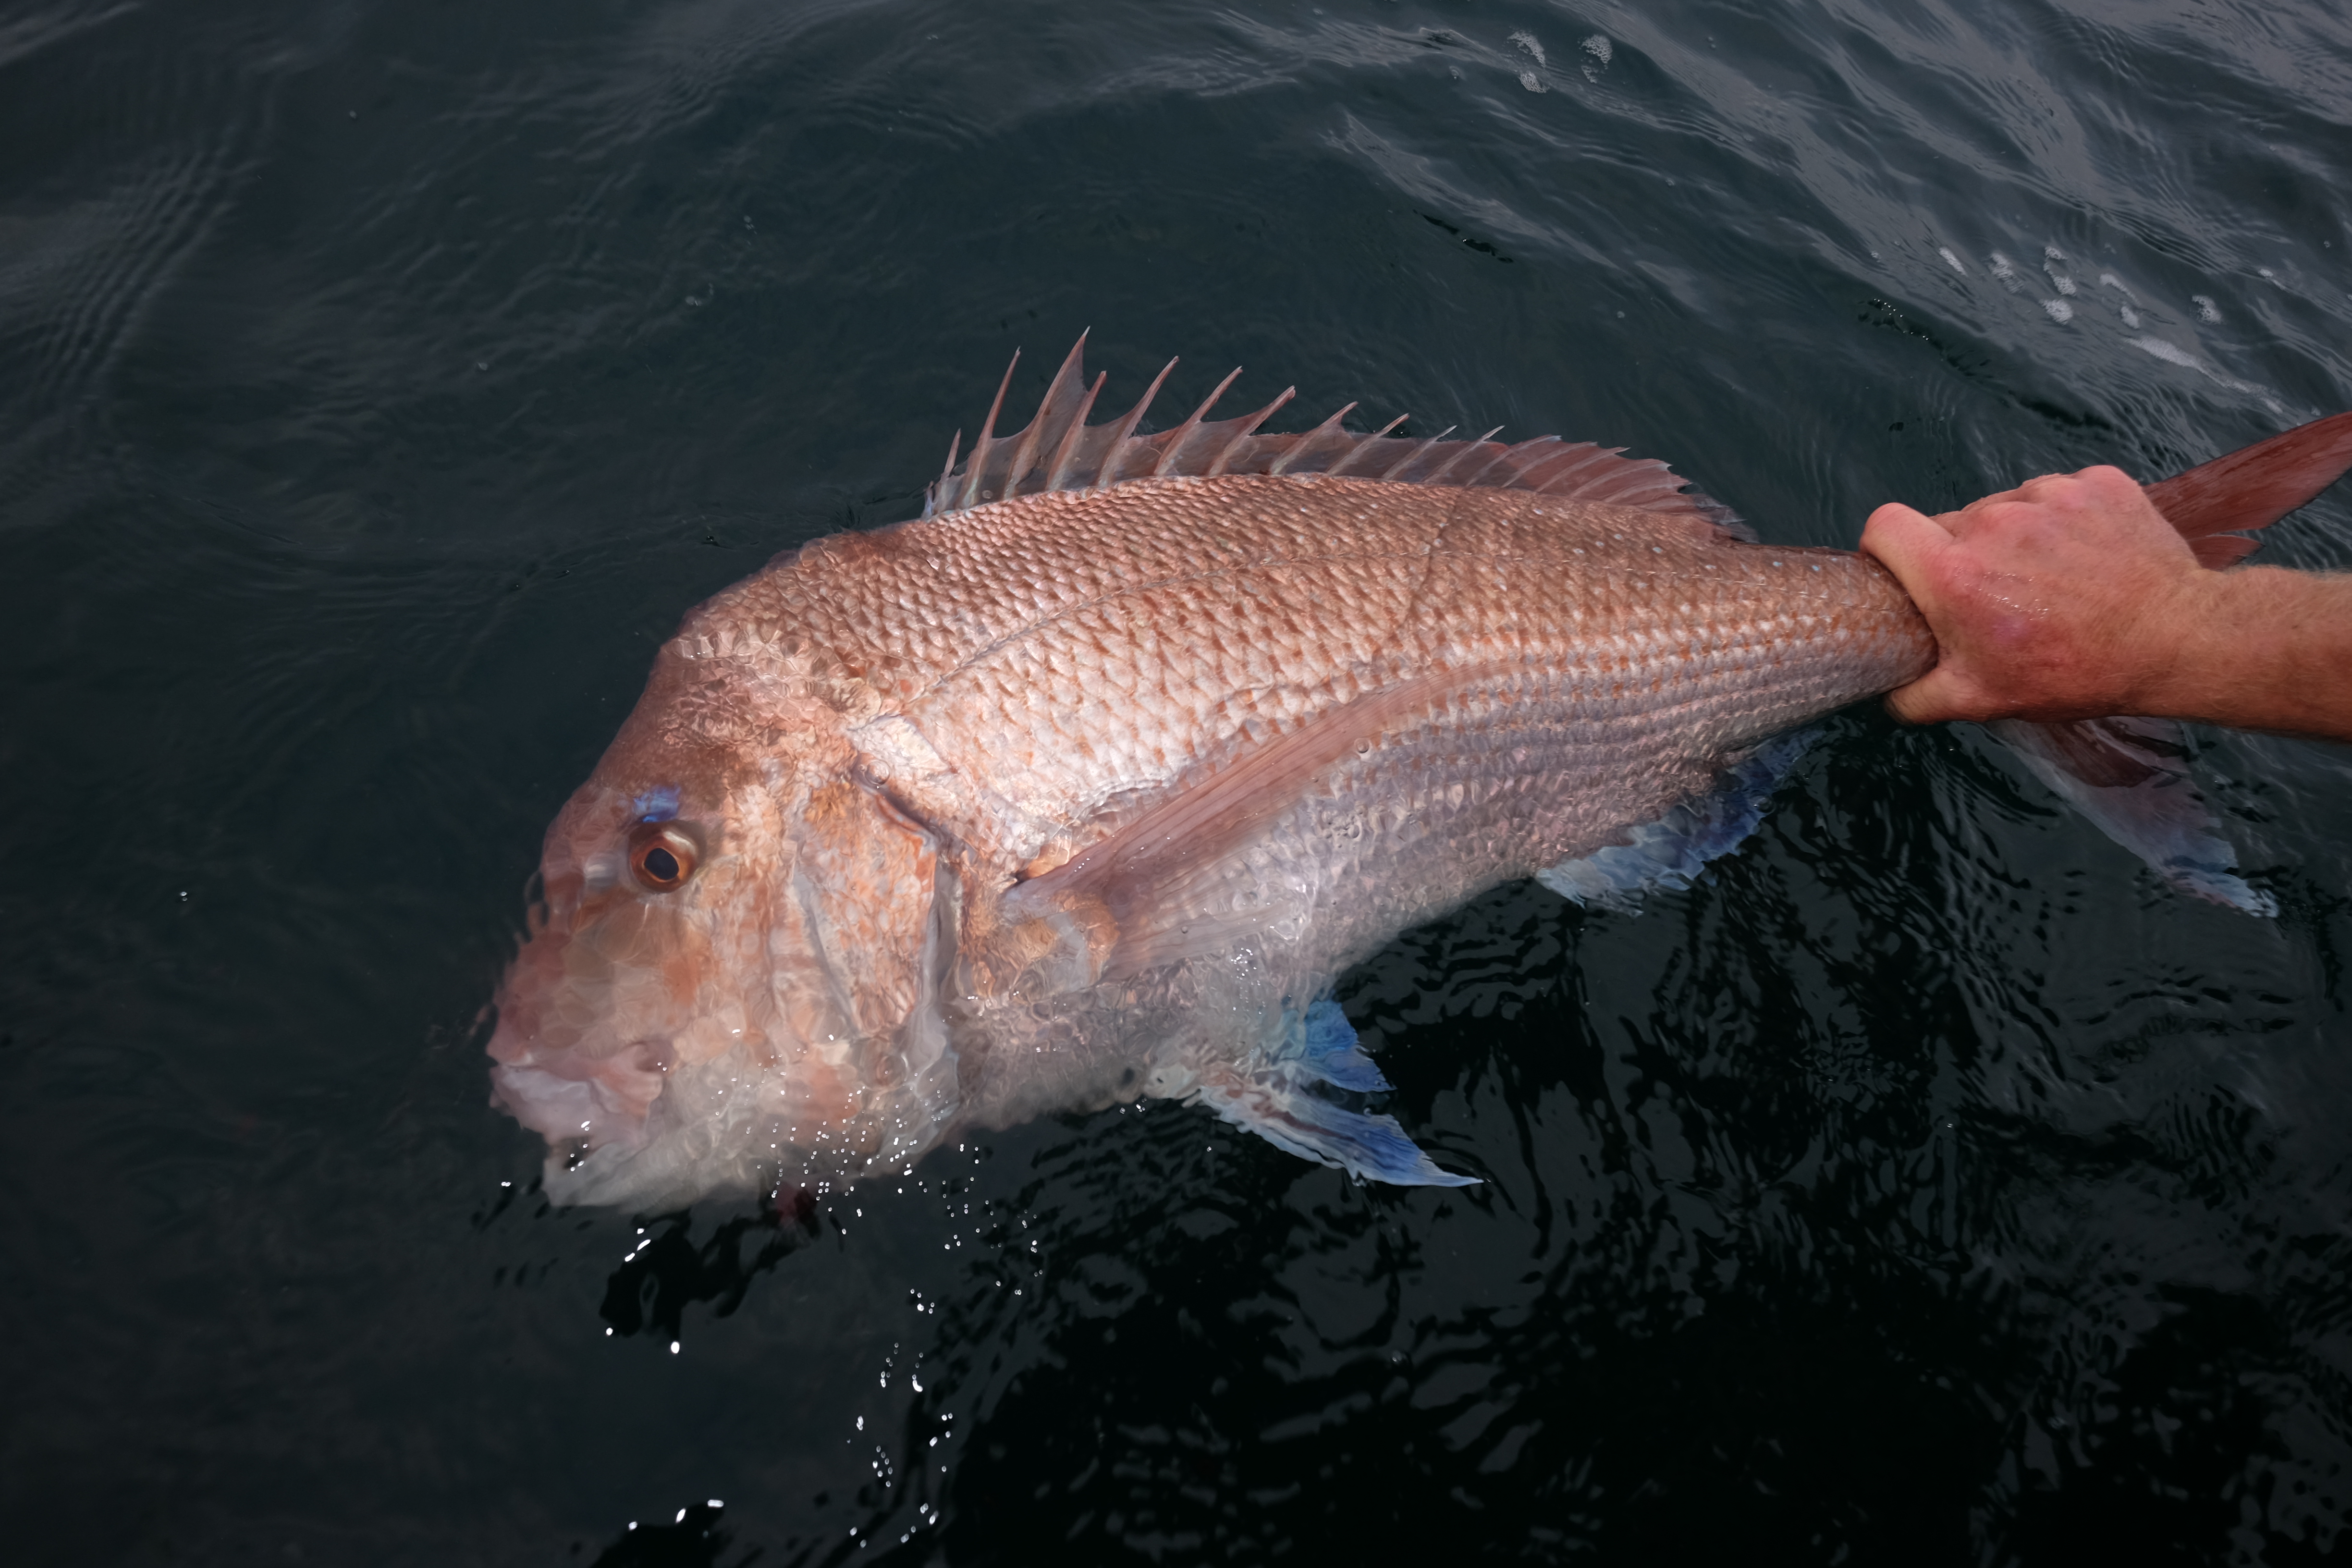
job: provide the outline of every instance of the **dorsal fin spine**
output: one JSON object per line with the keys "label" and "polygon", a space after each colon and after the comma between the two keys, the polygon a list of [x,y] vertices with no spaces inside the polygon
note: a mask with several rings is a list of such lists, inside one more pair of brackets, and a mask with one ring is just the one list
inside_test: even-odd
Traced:
{"label": "dorsal fin spine", "polygon": [[1339,476],[1348,464],[1365,452],[1374,449],[1373,444],[1386,437],[1408,418],[1410,415],[1401,415],[1378,430],[1360,437],[1349,450],[1325,471],[1328,476]]}
{"label": "dorsal fin spine", "polygon": [[927,496],[926,516],[929,514],[933,503],[946,493],[955,468],[960,450],[961,432],[959,427],[952,438],[945,464],[939,479],[930,489]]}
{"label": "dorsal fin spine", "polygon": [[1466,457],[1481,449],[1502,426],[1498,426],[1471,442],[1465,444],[1436,470],[1419,482],[1426,485],[1436,486],[1447,483],[1445,476]]}
{"label": "dorsal fin spine", "polygon": [[1267,418],[1295,397],[1297,389],[1293,386],[1286,389],[1265,407],[1235,422],[1236,428],[1202,471],[1203,477],[1213,477],[1223,474],[1235,451],[1248,441]]}
{"label": "dorsal fin spine", "polygon": [[1340,420],[1359,405],[1351,402],[1339,409],[1313,429],[1296,438],[1293,444],[1270,464],[1265,471],[1270,475],[1279,475],[1296,459],[1307,454],[1318,440],[1338,428]]}
{"label": "dorsal fin spine", "polygon": [[1082,374],[1082,354],[1086,337],[1083,332],[1052,379],[1034,416],[1021,434],[1005,476],[1000,499],[1009,499],[1019,493],[1020,485],[1033,466],[1051,415],[1073,378]]}
{"label": "dorsal fin spine", "polygon": [[[1518,489],[1581,502],[1638,508],[1689,517],[1711,536],[1725,530],[1744,538],[1727,510],[1686,488],[1663,463],[1544,436],[1506,446],[1495,442],[1496,430],[1472,440],[1454,440],[1453,426],[1426,440],[1391,435],[1405,422],[1402,415],[1369,436],[1349,430],[1344,421],[1359,405],[1350,402],[1310,430],[1292,435],[1264,435],[1265,423],[1296,396],[1291,387],[1255,413],[1219,421],[1208,416],[1241,374],[1237,367],[1176,427],[1145,438],[1135,434],[1178,362],[1171,358],[1125,416],[1100,427],[1087,426],[1108,377],[1085,375],[1083,333],[1054,374],[1034,416],[1018,433],[1000,437],[996,430],[1021,355],[1013,355],[971,454],[958,466],[961,433],[951,439],[944,472],[926,490],[922,516],[931,518],[1046,490],[1098,490],[1138,480],[1257,476],[1302,479],[1339,476],[1411,486]],[[2247,548],[2241,539],[2216,539],[2200,552],[2219,564]]]}
{"label": "dorsal fin spine", "polygon": [[1095,489],[1106,489],[1117,483],[1122,476],[1120,470],[1133,432],[1180,360],[1172,356],[1154,378],[1140,399],[1119,422],[1108,447]]}
{"label": "dorsal fin spine", "polygon": [[1466,488],[1478,488],[1487,475],[1498,466],[1510,465],[1507,471],[1509,478],[1517,479],[1525,467],[1513,461],[1524,453],[1557,442],[1559,438],[1551,436],[1540,436],[1502,449],[1487,463],[1459,482]]}
{"label": "dorsal fin spine", "polygon": [[1242,373],[1242,367],[1237,366],[1226,375],[1186,420],[1170,434],[1158,461],[1151,471],[1151,477],[1162,477],[1174,466],[1184,446],[1201,424],[1204,416]]}
{"label": "dorsal fin spine", "polygon": [[989,447],[992,443],[994,426],[1020,356],[1020,351],[1016,348],[992,402],[989,414],[968,462],[966,481],[950,510],[968,508],[976,498],[984,475]]}
{"label": "dorsal fin spine", "polygon": [[1421,442],[1376,477],[1382,481],[1391,480],[1409,466],[1446,438],[1456,426],[1449,426],[1436,436]]}
{"label": "dorsal fin spine", "polygon": [[1100,372],[1088,388],[1052,458],[1045,489],[1049,491],[1063,489],[1087,430],[1086,417],[1092,408],[1107,379],[1108,372]]}
{"label": "dorsal fin spine", "polygon": [[1578,470],[1602,454],[1601,448],[1591,443],[1565,444],[1558,454],[1544,458],[1523,472],[1521,479],[1535,489],[1543,490],[1557,479]]}

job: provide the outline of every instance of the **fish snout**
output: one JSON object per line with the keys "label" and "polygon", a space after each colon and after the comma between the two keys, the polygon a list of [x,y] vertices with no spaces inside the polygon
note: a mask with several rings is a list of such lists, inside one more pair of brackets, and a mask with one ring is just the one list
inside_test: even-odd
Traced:
{"label": "fish snout", "polygon": [[591,1056],[576,1051],[538,1052],[519,1042],[505,1042],[504,1027],[493,1037],[492,1103],[545,1138],[554,1150],[568,1145],[593,1150],[614,1144],[634,1149],[646,1142],[650,1110],[663,1093],[677,1053],[669,1039],[656,1037],[642,1038],[607,1055]]}

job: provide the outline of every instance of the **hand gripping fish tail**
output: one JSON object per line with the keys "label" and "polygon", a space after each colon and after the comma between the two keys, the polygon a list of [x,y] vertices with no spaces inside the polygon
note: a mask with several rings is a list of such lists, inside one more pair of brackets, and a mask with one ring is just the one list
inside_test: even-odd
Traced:
{"label": "hand gripping fish tail", "polygon": [[[1388,1084],[1329,998],[1338,975],[1394,936],[1507,879],[1538,877],[1570,898],[1622,905],[1689,880],[1749,833],[1816,720],[1933,669],[1937,643],[1893,574],[1856,552],[1766,545],[1659,462],[1549,437],[1514,443],[1346,430],[1340,412],[1296,435],[1261,429],[1290,395],[1234,419],[1209,416],[1232,378],[1169,429],[1142,431],[1167,370],[1124,416],[1097,425],[1080,340],[1021,431],[996,434],[1011,373],[967,454],[959,437],[918,521],[812,542],[688,613],[610,748],[547,832],[542,904],[496,996],[493,1100],[548,1142],[546,1189],[554,1201],[657,1207],[730,1189],[831,1188],[907,1165],[942,1138],[1151,1097],[1193,1101],[1297,1154],[1383,1183],[1461,1184],[1372,1102]],[[2104,826],[2193,892],[2261,909],[2187,781],[2177,738],[2142,720],[2012,731],[2020,752]],[[2346,455],[2289,436],[2155,486],[2159,505],[2224,564],[2239,540],[2328,483]]]}
{"label": "hand gripping fish tail", "polygon": [[[2022,599],[2040,621],[2044,649],[2021,668],[2061,658],[2075,718],[2047,721],[2000,717],[1987,723],[2044,783],[2111,838],[2137,854],[2184,891],[2261,915],[2275,913],[2275,900],[2236,875],[2235,853],[2215,826],[2187,770],[2188,744],[2182,724],[2169,719],[2118,716],[2103,710],[2112,689],[2087,705],[2081,686],[2114,680],[2132,661],[2084,651],[2047,628],[2054,605],[2039,598],[2032,581],[2003,572],[2000,595],[2006,615]],[[2314,421],[2141,489],[2150,506],[2138,533],[2101,534],[2097,519],[2066,559],[2074,572],[2113,574],[2116,583],[2107,595],[2134,626],[2150,626],[2175,614],[2159,579],[2145,581],[2127,568],[2143,549],[2174,561],[2169,582],[2221,586],[2220,574],[2256,551],[2256,531],[2315,498],[2352,465],[2352,413]],[[1925,527],[1958,526],[1979,540],[1967,520],[2002,502],[2034,501],[2051,486],[2077,489],[2087,497],[2130,493],[2130,481],[2110,470],[2094,486],[2093,472],[2069,480],[2037,480]],[[2172,629],[2154,626],[2155,635],[2127,638],[2174,664],[2198,662]],[[1991,542],[1981,560],[2064,579],[2067,567],[2053,560],[2000,555],[2014,543]],[[1971,685],[1966,625],[1957,674],[1919,684],[1993,696]],[[1886,557],[1910,583],[1924,583],[1930,616],[1938,614],[1940,584],[1916,576],[1898,552]],[[2076,619],[2101,601],[2068,589],[2053,597],[2081,602]],[[2232,701],[2223,710],[2243,722],[2258,710]],[[2168,522],[2189,548],[2165,547]],[[2210,633],[2226,643],[2235,634],[2218,621]],[[2211,595],[2200,588],[2187,603],[2211,605]],[[2223,651],[2217,663],[2243,663],[2242,652]],[[2178,616],[2186,624],[2212,612],[2189,609]],[[1878,549],[1875,517],[1864,548]],[[1906,690],[1893,700],[1907,707],[1918,700]],[[2053,512],[2047,521],[2061,527],[2074,520]],[[2160,712],[2199,711],[2193,708],[2162,707]]]}

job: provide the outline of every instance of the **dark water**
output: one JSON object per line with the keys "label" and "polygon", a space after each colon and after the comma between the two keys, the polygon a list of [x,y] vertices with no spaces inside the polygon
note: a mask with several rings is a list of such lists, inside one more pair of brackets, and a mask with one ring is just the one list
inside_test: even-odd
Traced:
{"label": "dark water", "polygon": [[[24,0],[0,12],[0,1553],[38,1563],[1444,1561],[2305,1563],[2352,1550],[2352,1063],[2346,1060],[2352,774],[2342,750],[2217,733],[2204,753],[2279,921],[2187,903],[2073,817],[1979,735],[1842,718],[1753,843],[1707,884],[1629,920],[1510,887],[1350,974],[1341,994],[1401,1087],[1391,1109],[1444,1163],[1487,1178],[1463,1193],[1365,1188],[1172,1106],[1040,1123],[939,1155],[814,1215],[713,1201],[680,1216],[551,1212],[531,1194],[535,1142],[488,1109],[477,1016],[515,936],[541,830],[633,702],[654,645],[697,599],[818,532],[904,517],[1017,345],[1031,392],[1082,326],[1118,399],[1178,352],[1177,402],[1236,362],[1301,405],[1617,442],[1673,461],[1778,540],[1849,544],[1878,500],[1950,505],[2036,472],[2115,459],[2150,478],[2352,401],[2352,24],[2335,0],[1865,5],[154,4]],[[2270,560],[2352,561],[2352,500],[2338,493],[2276,531]]]}

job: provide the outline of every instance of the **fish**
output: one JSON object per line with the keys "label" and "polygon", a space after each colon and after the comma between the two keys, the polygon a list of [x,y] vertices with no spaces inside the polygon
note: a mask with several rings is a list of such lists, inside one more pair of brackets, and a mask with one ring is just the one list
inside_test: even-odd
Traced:
{"label": "fish", "polygon": [[[1820,719],[1926,674],[1937,643],[1893,574],[1857,552],[1769,544],[1661,462],[1589,443],[1351,431],[1352,403],[1304,432],[1265,433],[1293,391],[1238,418],[1208,417],[1238,370],[1178,425],[1142,432],[1171,362],[1122,417],[1088,423],[1105,378],[1086,379],[1081,336],[1022,430],[997,436],[1012,365],[968,454],[959,431],[917,520],[810,542],[687,613],[609,749],[550,826],[525,935],[493,998],[492,1101],[547,1142],[543,1191],[556,1203],[667,1207],[728,1190],[827,1192],[911,1163],[945,1139],[1148,1098],[1195,1102],[1292,1153],[1383,1184],[1462,1185],[1371,1100],[1391,1086],[1331,997],[1338,976],[1394,937],[1507,880],[1532,878],[1577,902],[1632,908],[1655,889],[1683,887],[1748,837]],[[2264,913],[2189,778],[2176,726],[2126,717],[2000,730],[2061,793],[2188,893]],[[2147,489],[2209,566],[2226,566],[2352,462],[2352,414],[2277,437]]]}

